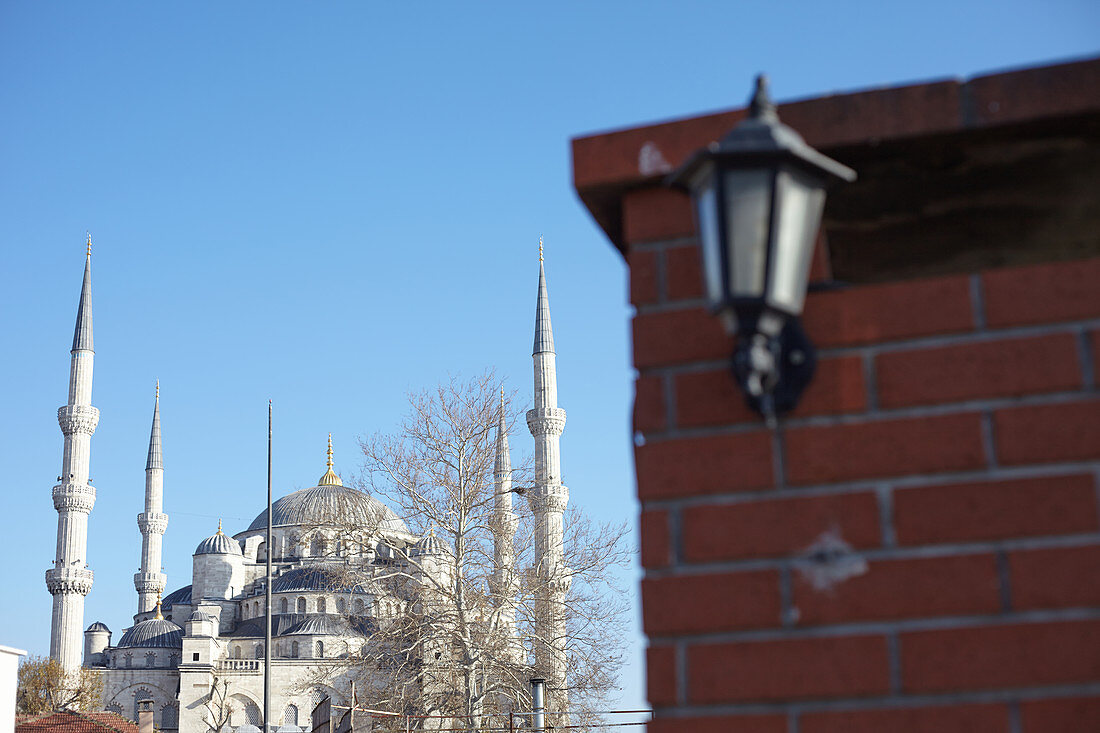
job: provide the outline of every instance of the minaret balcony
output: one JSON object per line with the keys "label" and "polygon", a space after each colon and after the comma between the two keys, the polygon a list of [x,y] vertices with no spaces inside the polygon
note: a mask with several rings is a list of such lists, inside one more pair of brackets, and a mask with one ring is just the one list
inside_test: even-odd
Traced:
{"label": "minaret balcony", "polygon": [[81,433],[91,436],[94,432],[98,423],[100,413],[98,409],[89,405],[66,405],[58,409],[57,415],[59,425],[63,434],[68,435]]}
{"label": "minaret balcony", "polygon": [[164,534],[168,524],[168,515],[163,513],[142,513],[137,515],[137,522],[139,529],[142,534]]}
{"label": "minaret balcony", "polygon": [[134,575],[135,587],[138,593],[154,593],[163,591],[166,585],[166,574],[158,572],[153,572],[147,573],[139,572]]}
{"label": "minaret balcony", "polygon": [[92,587],[94,575],[90,569],[67,566],[62,566],[48,569],[45,574],[46,584],[51,595],[66,594],[74,594],[87,595]]}
{"label": "minaret balcony", "polygon": [[526,420],[530,431],[533,436],[546,435],[561,435],[566,421],[566,413],[564,409],[553,407],[542,407],[529,410],[526,414]]}
{"label": "minaret balcony", "polygon": [[95,503],[96,491],[94,487],[85,483],[63,482],[54,486],[52,490],[53,503],[57,511],[72,511],[90,513]]}

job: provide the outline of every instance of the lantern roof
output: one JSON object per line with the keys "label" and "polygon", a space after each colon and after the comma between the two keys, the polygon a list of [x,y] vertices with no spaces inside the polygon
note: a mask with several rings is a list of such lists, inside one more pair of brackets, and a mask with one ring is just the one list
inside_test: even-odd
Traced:
{"label": "lantern roof", "polygon": [[669,176],[669,183],[686,188],[699,169],[709,161],[720,160],[731,162],[761,163],[785,160],[828,176],[850,182],[856,180],[856,171],[822,154],[807,144],[799,133],[781,122],[768,92],[768,81],[766,76],[759,74],[747,116],[718,142],[714,142],[693,155],[678,169]]}

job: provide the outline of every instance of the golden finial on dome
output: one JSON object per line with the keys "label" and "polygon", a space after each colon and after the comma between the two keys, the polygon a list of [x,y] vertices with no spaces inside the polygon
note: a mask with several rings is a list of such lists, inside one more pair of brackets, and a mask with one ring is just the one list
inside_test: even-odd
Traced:
{"label": "golden finial on dome", "polygon": [[222,527],[222,520],[220,517],[219,520],[218,527],[216,535],[221,535],[223,534]]}
{"label": "golden finial on dome", "polygon": [[157,378],[155,384],[155,398],[159,400],[159,378]]}
{"label": "golden finial on dome", "polygon": [[543,261],[543,238],[540,234],[539,247],[539,260],[541,264]]}
{"label": "golden finial on dome", "polygon": [[86,232],[87,238],[87,256],[90,257],[91,253],[92,244],[90,232]]}
{"label": "golden finial on dome", "polygon": [[333,461],[332,438],[331,433],[329,433],[328,440],[328,445],[326,453],[326,471],[319,481],[317,486],[342,486],[342,481],[335,473],[333,469],[334,462]]}
{"label": "golden finial on dome", "polygon": [[155,619],[163,619],[162,610],[162,604],[161,591],[158,590],[157,594],[156,605],[156,610]]}

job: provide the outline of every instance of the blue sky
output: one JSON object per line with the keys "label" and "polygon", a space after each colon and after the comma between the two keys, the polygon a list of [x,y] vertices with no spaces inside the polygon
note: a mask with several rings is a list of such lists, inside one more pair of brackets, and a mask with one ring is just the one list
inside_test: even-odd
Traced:
{"label": "blue sky", "polygon": [[[189,582],[192,549],[223,517],[228,530],[240,531],[263,508],[267,398],[276,405],[276,494],[311,485],[321,476],[326,434],[333,432],[338,471],[356,470],[356,437],[391,429],[404,411],[406,392],[493,366],[510,387],[529,396],[538,237],[544,235],[559,368],[560,399],[570,418],[562,441],[563,471],[574,501],[601,519],[636,519],[629,426],[631,383],[625,266],[580,205],[570,186],[569,139],[575,135],[742,105],[755,72],[767,70],[780,100],[1073,59],[1100,51],[1100,5],[1062,0],[1053,2],[795,3],[678,2],[522,3],[3,3],[0,7],[0,323],[4,420],[0,424],[8,561],[0,567],[0,643],[47,653],[50,605],[42,574],[54,557],[56,518],[49,495],[62,455],[55,411],[64,401],[86,230],[92,231],[96,360],[93,402],[103,412],[91,455],[98,500],[90,520],[89,558],[96,577],[84,621],[104,620],[118,636],[137,604],[131,579],[139,561],[144,462],[155,377],[161,379],[166,486],[165,568],[171,589]],[[644,700],[638,632],[623,677],[623,706]],[[512,435],[513,450],[530,451],[530,436]]]}

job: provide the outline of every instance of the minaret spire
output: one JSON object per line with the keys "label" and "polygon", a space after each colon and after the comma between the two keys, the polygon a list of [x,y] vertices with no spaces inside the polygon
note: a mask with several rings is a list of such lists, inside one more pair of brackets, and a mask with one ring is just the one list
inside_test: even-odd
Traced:
{"label": "minaret spire", "polygon": [[518,524],[518,518],[513,510],[511,465],[506,420],[504,390],[502,385],[500,399],[494,468],[494,568],[492,590],[494,597],[494,605],[499,609],[500,619],[499,625],[504,635],[511,640],[512,660],[519,664],[522,660],[522,647],[516,633],[516,598],[519,588],[518,577],[515,571],[515,557],[514,542]]}
{"label": "minaret spire", "polygon": [[46,571],[45,581],[53,599],[50,656],[58,660],[67,672],[74,672],[81,665],[84,599],[92,587],[93,575],[87,564],[87,521],[95,501],[95,490],[90,483],[90,440],[98,423],[99,411],[90,404],[94,358],[92,330],[91,289],[91,239],[88,235],[88,246],[72,347],[68,401],[57,413],[59,426],[64,436],[64,450],[59,482],[52,490],[53,503],[58,513],[57,552],[53,567]]}
{"label": "minaret spire", "polygon": [[162,561],[162,541],[168,522],[168,516],[163,511],[163,466],[159,404],[159,379],[155,387],[155,397],[146,468],[144,513],[137,515],[137,522],[142,538],[142,549],[140,569],[134,576],[135,588],[138,594],[138,616],[154,611],[156,600],[166,587],[166,575],[161,571]]}
{"label": "minaret spire", "polygon": [[526,415],[527,423],[535,442],[535,485],[528,495],[536,525],[536,571],[544,587],[544,594],[537,605],[535,624],[541,641],[535,648],[536,673],[546,677],[553,696],[551,708],[562,711],[568,710],[567,679],[565,603],[570,581],[564,558],[564,515],[569,493],[561,478],[560,439],[566,420],[566,412],[557,406],[556,357],[551,326],[549,300],[540,237],[540,258],[533,355],[534,369],[534,406]]}

